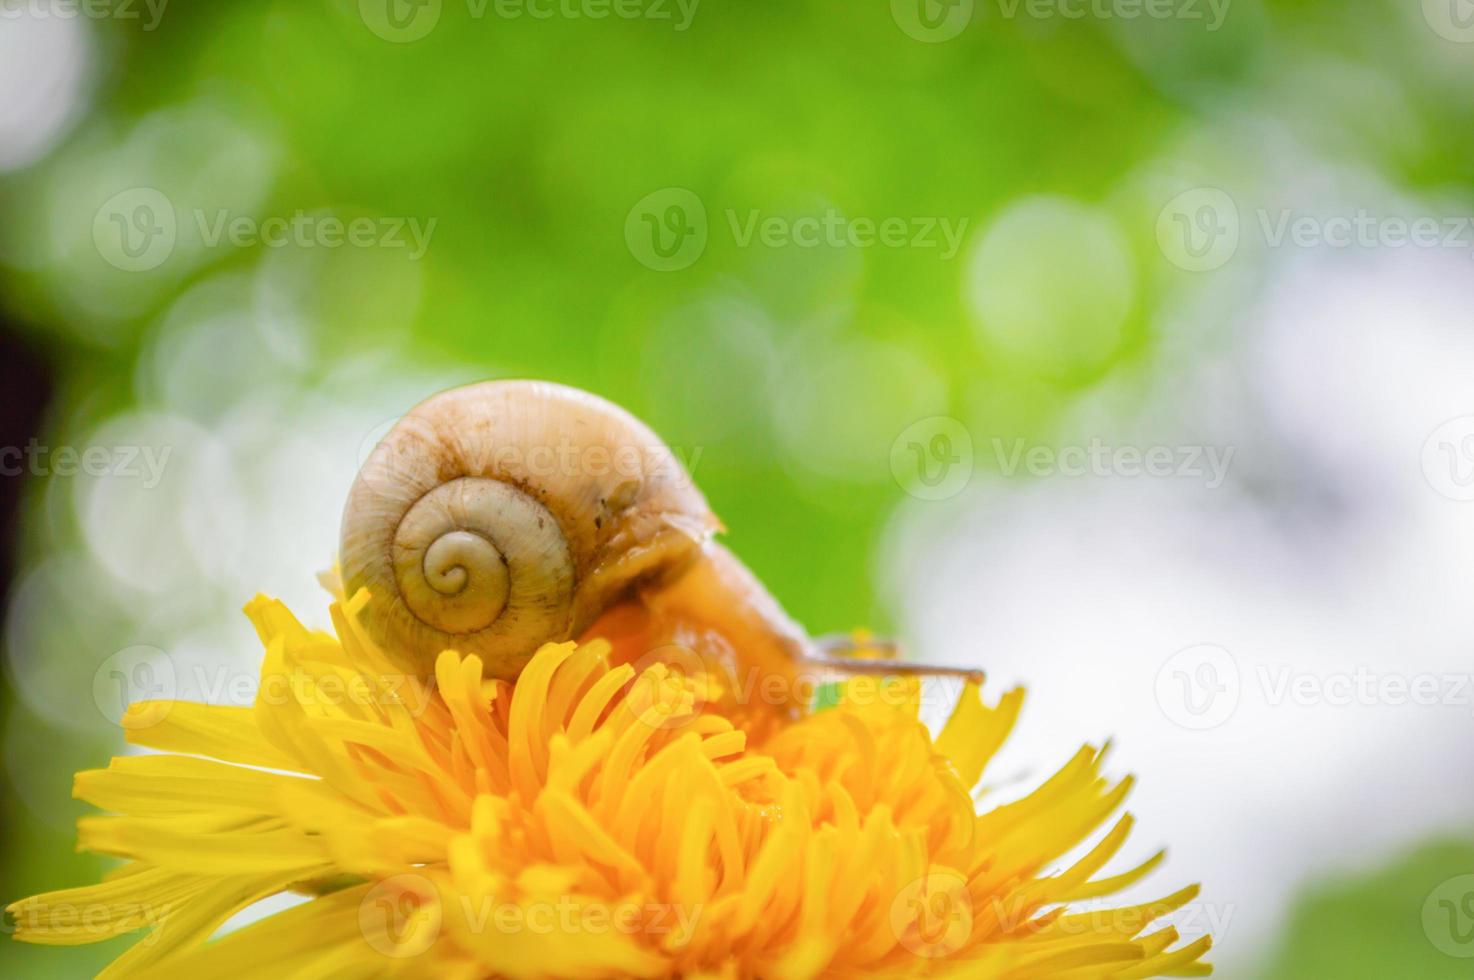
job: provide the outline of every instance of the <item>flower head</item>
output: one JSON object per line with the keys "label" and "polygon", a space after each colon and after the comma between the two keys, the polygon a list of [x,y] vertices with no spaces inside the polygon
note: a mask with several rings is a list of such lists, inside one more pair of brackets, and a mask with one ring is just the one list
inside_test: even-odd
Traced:
{"label": "flower head", "polygon": [[[259,694],[252,708],[159,701],[132,705],[124,721],[129,741],[160,753],[115,758],[107,769],[78,773],[75,794],[110,813],[81,821],[79,846],[124,860],[102,884],[25,899],[10,906],[18,940],[72,944],[150,928],[104,975],[166,977],[298,975],[484,977],[961,975],[991,977],[1203,975],[1207,938],[1183,945],[1172,927],[1152,925],[1194,898],[1190,888],[1148,905],[1085,912],[1076,908],[1135,883],[1161,859],[1110,875],[1104,869],[1126,840],[1132,818],[1123,815],[1087,850],[1082,847],[1120,806],[1130,784],[1102,776],[1102,751],[1086,747],[1029,796],[979,812],[976,786],[1019,713],[1022,692],[1010,692],[989,708],[971,683],[935,740],[918,718],[915,700],[859,696],[883,679],[855,679],[831,706],[756,737],[713,708],[691,675],[656,661],[641,670],[616,662],[606,641],[544,645],[514,684],[487,678],[478,657],[442,652],[431,679],[406,678],[360,628],[365,593],[332,607],[336,635],[305,628],[280,603],[260,597],[246,609],[266,647]],[[213,939],[225,920],[260,900],[286,891],[305,897],[301,903]]]}

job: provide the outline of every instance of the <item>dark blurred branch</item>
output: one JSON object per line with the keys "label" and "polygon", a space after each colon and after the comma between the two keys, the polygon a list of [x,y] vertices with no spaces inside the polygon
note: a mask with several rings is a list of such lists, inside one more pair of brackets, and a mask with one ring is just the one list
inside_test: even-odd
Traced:
{"label": "dark blurred branch", "polygon": [[[24,447],[30,439],[38,436],[44,413],[52,391],[51,367],[38,352],[22,340],[23,332],[0,312],[0,452],[11,447]],[[14,476],[0,471],[0,601],[8,599],[16,572],[19,537],[19,512],[26,481],[26,468],[6,465],[5,470],[18,469]],[[5,731],[13,694],[8,685],[8,672],[0,669],[0,731]],[[5,460],[13,460],[15,453],[4,453]],[[10,834],[3,837],[9,843]]]}

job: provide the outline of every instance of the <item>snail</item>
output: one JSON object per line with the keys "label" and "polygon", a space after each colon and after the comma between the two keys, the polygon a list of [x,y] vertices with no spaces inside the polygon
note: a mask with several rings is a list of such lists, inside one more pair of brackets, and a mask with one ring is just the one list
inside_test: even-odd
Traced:
{"label": "snail", "polygon": [[734,554],[713,539],[722,526],[674,454],[650,429],[623,409],[586,392],[544,381],[488,381],[442,392],[419,404],[395,425],[365,461],[349,493],[341,527],[340,572],[347,595],[366,588],[371,596],[362,619],[372,638],[409,671],[428,677],[444,649],[480,656],[488,675],[512,681],[543,643],[600,635],[612,638],[627,657],[663,644],[695,648],[761,674],[790,677],[805,663],[843,671],[979,676],[976,671],[839,657],[809,638]]}

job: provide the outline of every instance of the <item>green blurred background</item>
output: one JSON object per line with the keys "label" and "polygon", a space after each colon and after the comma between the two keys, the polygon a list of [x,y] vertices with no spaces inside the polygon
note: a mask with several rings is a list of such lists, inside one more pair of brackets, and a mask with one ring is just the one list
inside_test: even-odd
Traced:
{"label": "green blurred background", "polygon": [[[1182,364],[1231,346],[1231,314],[1253,306],[1282,259],[1246,240],[1231,263],[1205,270],[1162,238],[1172,200],[1203,188],[1228,188],[1241,203],[1346,174],[1465,213],[1474,194],[1474,49],[1459,0],[1419,4],[1376,0],[1174,0],[1155,18],[1127,0],[1055,4],[734,0],[601,6],[594,0],[535,7],[430,0],[114,5],[98,18],[61,3],[0,3],[0,296],[6,358],[5,443],[168,452],[159,478],[52,471],[4,477],[16,504],[6,633],[3,897],[92,880],[101,862],[72,852],[71,771],[101,764],[118,743],[98,677],[163,651],[184,697],[199,664],[252,672],[258,650],[237,609],[256,589],[287,597],[310,622],[326,619],[313,574],[331,563],[338,509],[359,460],[395,417],[433,390],[482,377],[535,376],[589,388],[635,411],[680,450],[729,529],[729,543],[812,632],[899,625],[877,559],[897,508],[913,504],[903,434],[933,416],[962,420],[976,444],[990,434],[1046,440],[1085,399],[1146,402]],[[1458,840],[1403,846],[1310,887],[1278,935],[1254,934],[1225,958],[1227,976],[1467,977],[1469,963],[1432,943],[1421,923],[1423,896],[1474,861]],[[5,976],[75,976],[103,964],[120,946],[51,950],[2,943]],[[328,243],[336,220],[370,229],[363,245]],[[864,229],[890,221],[899,238],[869,245]],[[847,229],[860,239],[803,238],[813,227]],[[271,217],[306,228],[269,241]],[[239,218],[238,241],[212,233]]]}

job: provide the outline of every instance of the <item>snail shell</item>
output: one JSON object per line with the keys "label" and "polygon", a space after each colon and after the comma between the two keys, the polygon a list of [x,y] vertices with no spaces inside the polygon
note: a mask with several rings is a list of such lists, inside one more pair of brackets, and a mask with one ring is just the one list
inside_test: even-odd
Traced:
{"label": "snail shell", "polygon": [[496,380],[447,391],[419,404],[392,429],[367,459],[350,492],[341,530],[340,568],[347,595],[366,587],[372,595],[362,622],[389,655],[420,675],[428,675],[439,652],[451,648],[481,657],[491,675],[513,679],[540,644],[574,637],[613,603],[639,586],[685,567],[720,526],[679,462],[655,434],[628,413],[589,393],[545,382]]}

